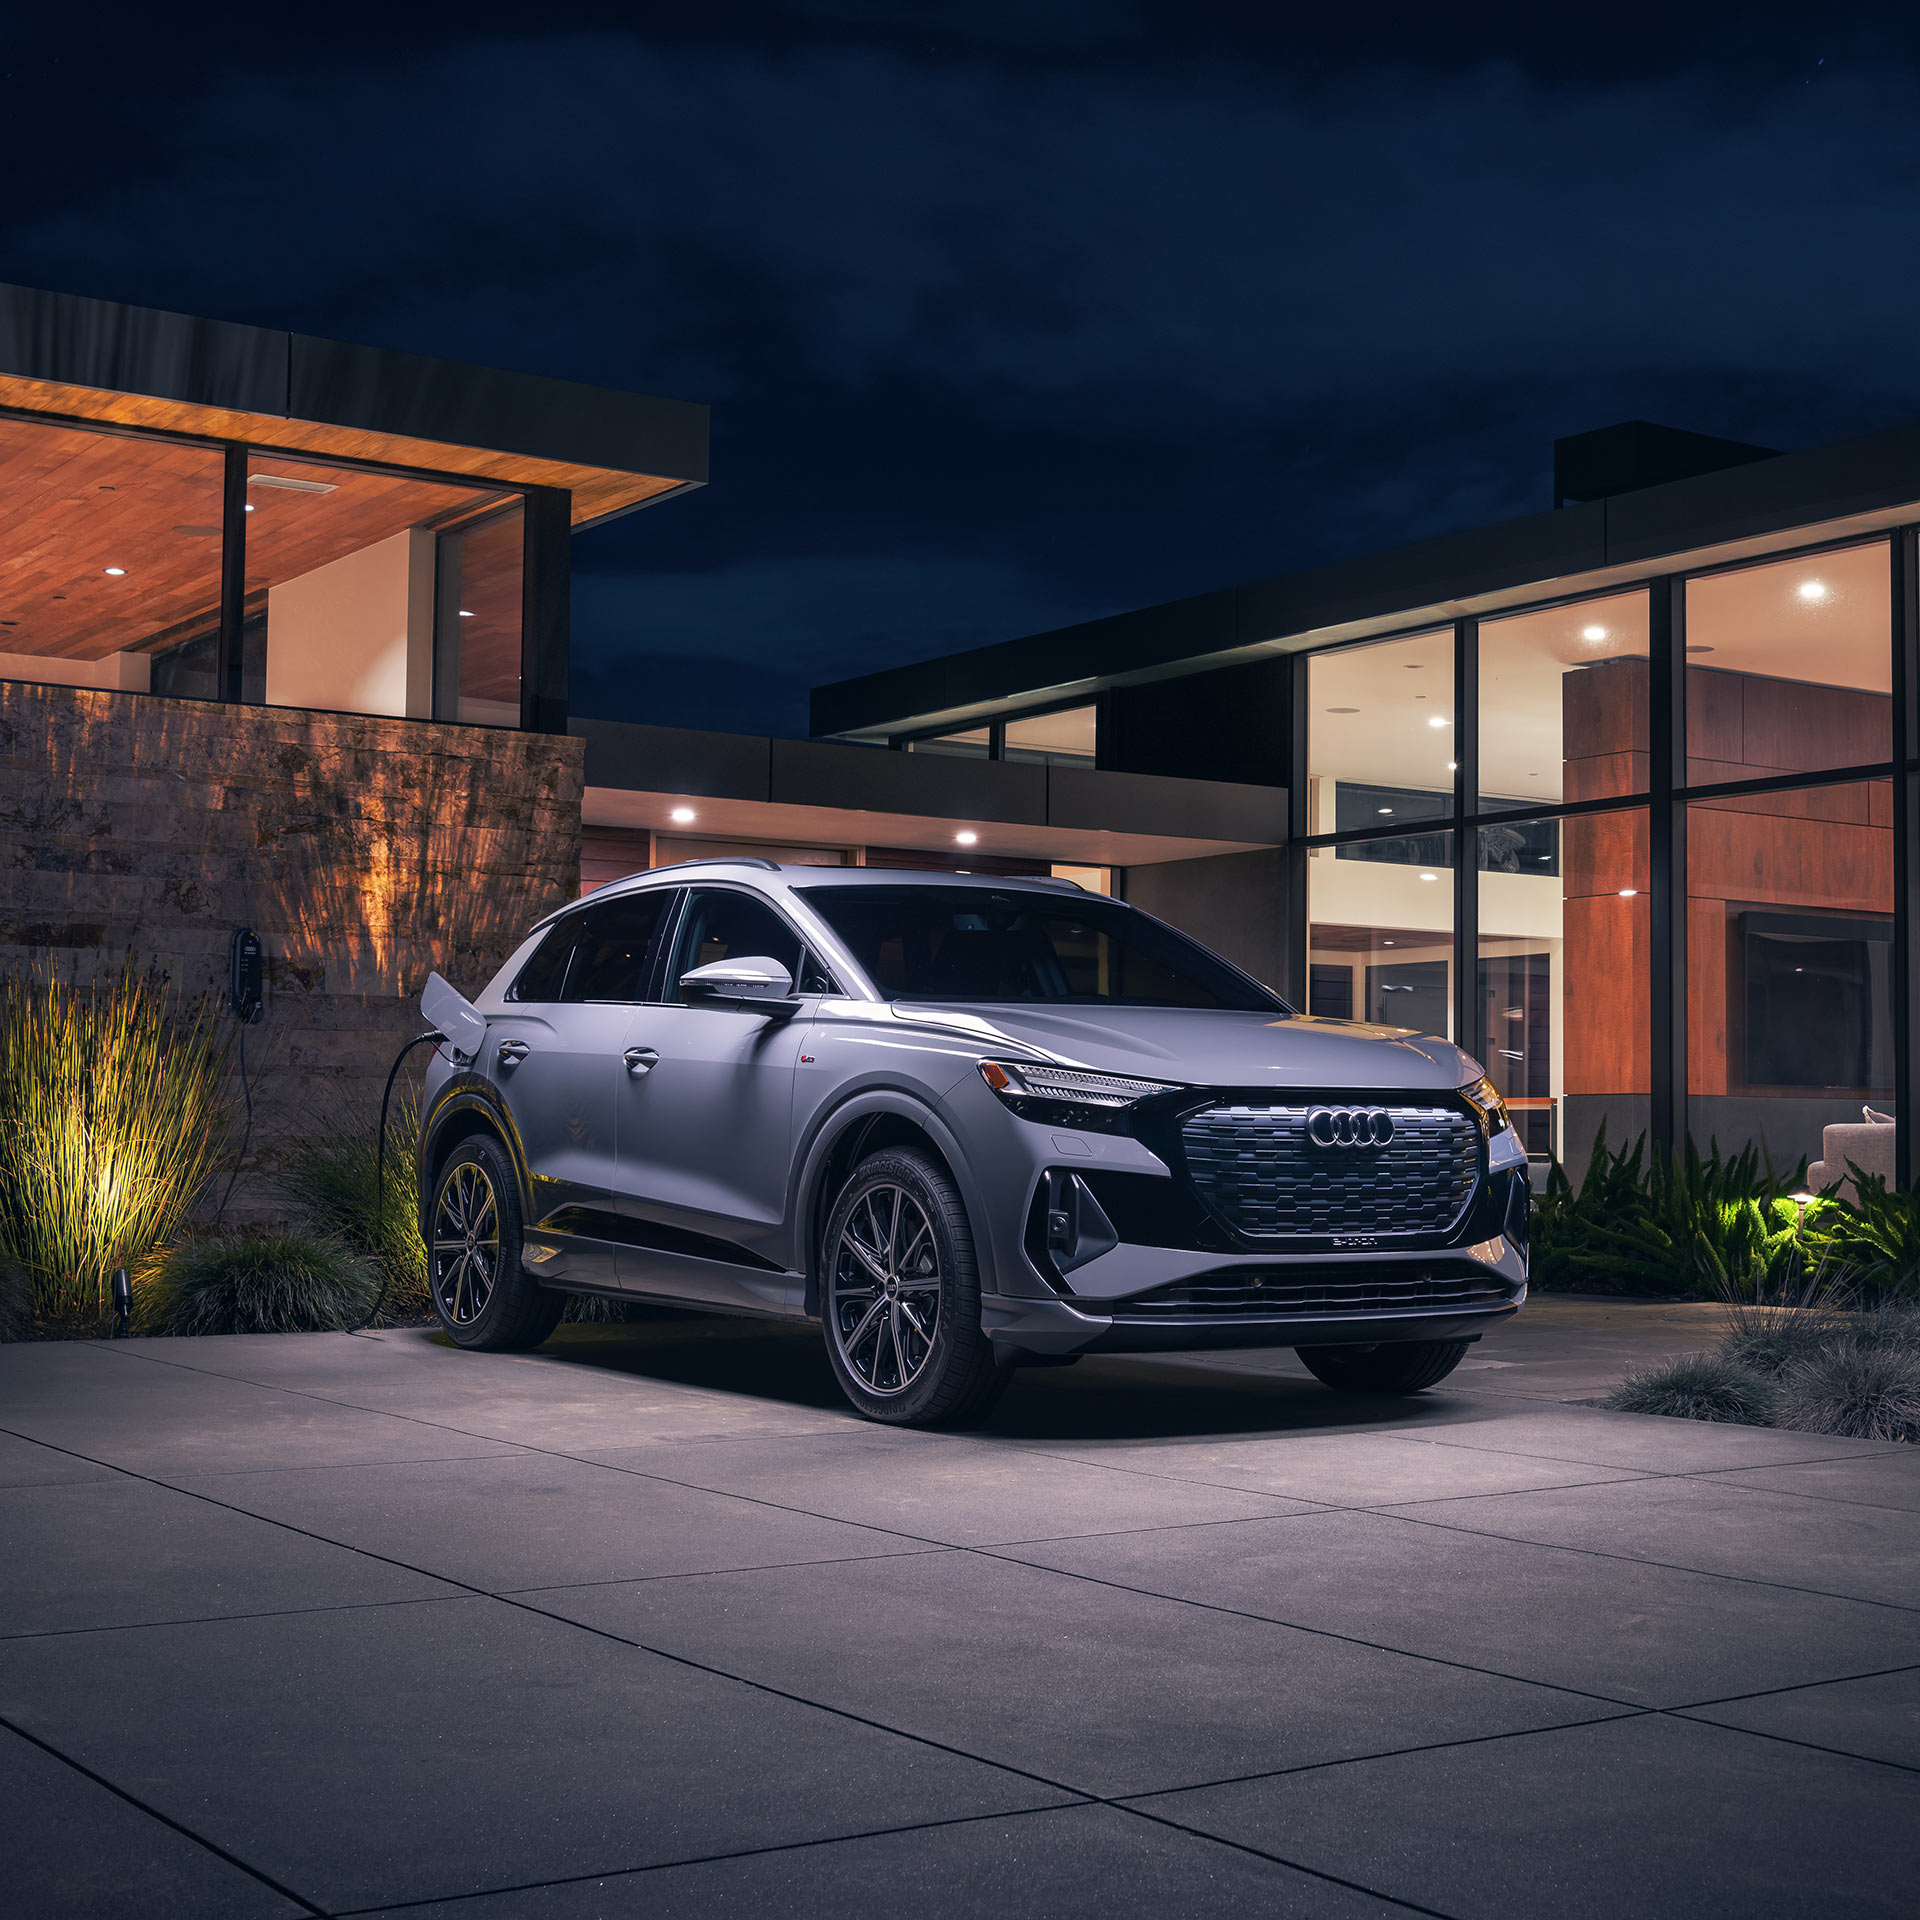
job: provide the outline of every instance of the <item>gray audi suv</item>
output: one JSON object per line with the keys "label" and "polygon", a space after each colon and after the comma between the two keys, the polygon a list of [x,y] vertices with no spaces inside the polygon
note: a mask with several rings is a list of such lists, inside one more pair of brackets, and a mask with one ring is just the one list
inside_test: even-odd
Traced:
{"label": "gray audi suv", "polygon": [[1432,1385],[1525,1297],[1530,1190],[1524,1150],[1480,1065],[1445,1040],[1408,1030],[1304,1017],[1247,975],[1152,916],[1058,880],[791,866],[744,857],[656,869],[607,886],[538,925],[474,1003],[434,977],[422,1007],[442,1034],[426,1078],[418,1165],[435,1309],[448,1336],[464,1348],[527,1349],[549,1337],[570,1292],[821,1323],[831,1367],[853,1408],[879,1422],[952,1425],[980,1419],[1018,1366],[1068,1364],[1085,1353],[1288,1346],[1330,1387],[1402,1394]]}

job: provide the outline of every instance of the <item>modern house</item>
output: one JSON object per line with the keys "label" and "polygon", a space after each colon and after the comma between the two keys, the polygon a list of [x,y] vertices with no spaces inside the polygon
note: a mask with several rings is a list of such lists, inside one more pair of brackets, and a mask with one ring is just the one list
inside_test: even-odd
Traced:
{"label": "modern house", "polygon": [[1902,1178],[1913,1160],[1905,1122],[1919,1041],[1913,983],[1916,756],[1916,529],[1920,527],[1920,429],[1903,429],[1794,455],[1633,422],[1558,443],[1553,512],[823,687],[813,697],[816,736],[1010,763],[1065,742],[1100,771],[1269,785],[1288,793],[1295,831],[1285,852],[1149,870],[1140,900],[1184,870],[1187,924],[1213,928],[1259,917],[1281,950],[1269,977],[1306,1010],[1443,1031],[1482,1057],[1524,1118],[1531,1148],[1584,1167],[1595,1135],[1761,1147],[1781,1170],[1820,1156],[1824,1126],[1896,1110]]}
{"label": "modern house", "polygon": [[265,1018],[247,1044],[266,1133],[364,1115],[399,1036],[418,1029],[416,998],[430,967],[471,988],[486,980],[534,920],[601,878],[691,855],[743,849],[801,860],[1068,869],[1109,888],[1118,869],[1272,852],[1285,833],[1285,794],[1275,787],[1101,773],[1072,749],[979,763],[576,719],[568,711],[570,539],[581,530],[698,489],[707,479],[707,410],[697,405],[28,289],[0,289],[0,967],[91,972],[130,954],[192,992],[223,987],[232,934],[249,928],[265,947]]}

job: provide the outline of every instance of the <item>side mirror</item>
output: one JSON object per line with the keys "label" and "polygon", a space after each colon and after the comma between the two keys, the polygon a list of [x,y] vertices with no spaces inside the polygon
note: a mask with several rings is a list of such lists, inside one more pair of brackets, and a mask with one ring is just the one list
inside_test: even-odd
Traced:
{"label": "side mirror", "polygon": [[782,1017],[790,1015],[802,1004],[794,995],[792,977],[778,961],[764,956],[749,956],[709,963],[681,975],[678,983],[691,1003],[724,1006]]}

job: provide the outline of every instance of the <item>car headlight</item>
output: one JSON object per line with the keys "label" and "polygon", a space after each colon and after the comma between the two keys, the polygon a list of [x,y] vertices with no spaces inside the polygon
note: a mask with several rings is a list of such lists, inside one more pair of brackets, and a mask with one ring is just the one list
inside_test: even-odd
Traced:
{"label": "car headlight", "polygon": [[1496,1135],[1508,1129],[1512,1124],[1506,1104],[1489,1076],[1483,1074],[1479,1079],[1461,1089],[1462,1093],[1485,1117],[1490,1135]]}
{"label": "car headlight", "polygon": [[1033,1063],[989,1060],[980,1063],[981,1076],[1005,1105],[1025,1118],[1100,1130],[1116,1130],[1124,1113],[1149,1096],[1177,1089],[1178,1084]]}

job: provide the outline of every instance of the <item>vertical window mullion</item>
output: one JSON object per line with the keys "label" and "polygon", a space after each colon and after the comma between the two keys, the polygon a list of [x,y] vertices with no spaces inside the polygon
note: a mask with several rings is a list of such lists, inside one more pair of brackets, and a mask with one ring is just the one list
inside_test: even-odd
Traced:
{"label": "vertical window mullion", "polygon": [[1288,830],[1286,975],[1282,995],[1301,1012],[1310,1011],[1309,929],[1309,882],[1311,853],[1298,843],[1303,833],[1315,830],[1309,815],[1309,654],[1298,652],[1291,655],[1286,723],[1288,744]]}
{"label": "vertical window mullion", "polygon": [[1913,1183],[1915,1159],[1911,1099],[1920,1077],[1914,1053],[1920,1045],[1920,1008],[1913,980],[1914,937],[1913,916],[1920,901],[1914,864],[1920,855],[1920,780],[1915,779],[1914,756],[1920,748],[1920,720],[1914,703],[1920,698],[1920,528],[1897,529],[1890,542],[1892,632],[1893,748],[1893,861],[1892,1020],[1896,1183],[1904,1187]]}
{"label": "vertical window mullion", "polygon": [[216,651],[215,696],[221,702],[239,704],[244,696],[243,666],[246,576],[246,501],[249,455],[245,445],[229,444],[224,449],[220,602]]}
{"label": "vertical window mullion", "polygon": [[1454,983],[1453,1006],[1455,1044],[1471,1052],[1478,1046],[1479,969],[1478,960],[1478,840],[1469,823],[1478,808],[1478,621],[1465,617],[1454,624],[1455,685],[1452,735],[1453,781]]}
{"label": "vertical window mullion", "polygon": [[1683,585],[1671,575],[1649,581],[1649,924],[1651,1105],[1650,1130],[1654,1147],[1682,1151],[1687,1137],[1686,828],[1683,805],[1673,797],[1685,778],[1685,661]]}

